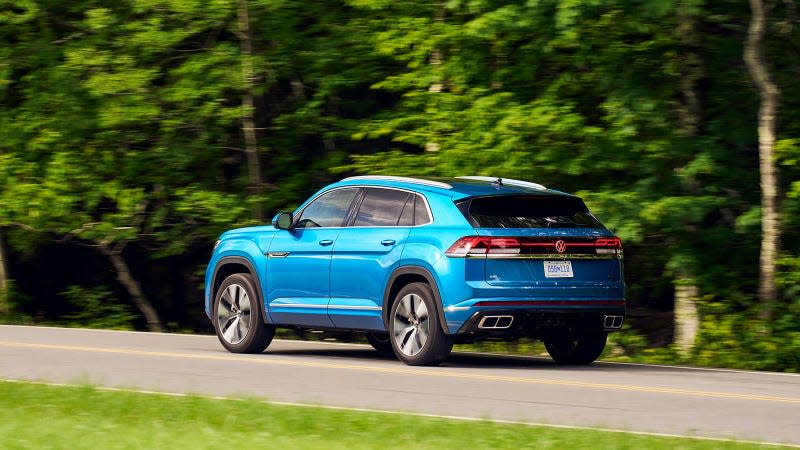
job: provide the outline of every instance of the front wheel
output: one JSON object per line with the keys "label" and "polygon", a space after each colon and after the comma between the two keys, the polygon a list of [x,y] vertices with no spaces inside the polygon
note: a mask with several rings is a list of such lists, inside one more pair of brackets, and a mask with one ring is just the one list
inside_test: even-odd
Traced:
{"label": "front wheel", "polygon": [[400,360],[409,365],[436,365],[443,361],[449,356],[453,343],[451,337],[444,333],[437,312],[434,298],[430,287],[424,283],[411,283],[400,290],[395,299],[390,312],[390,338],[395,354]]}
{"label": "front wheel", "polygon": [[264,323],[261,317],[261,312],[251,275],[243,273],[229,275],[223,282],[216,294],[213,312],[213,324],[219,340],[226,349],[234,353],[260,353],[269,345],[274,336],[275,327]]}
{"label": "front wheel", "polygon": [[587,332],[576,335],[564,334],[554,335],[544,339],[544,344],[549,354],[553,360],[560,364],[581,365],[589,364],[596,360],[602,353],[605,347],[607,337],[607,333],[603,332]]}

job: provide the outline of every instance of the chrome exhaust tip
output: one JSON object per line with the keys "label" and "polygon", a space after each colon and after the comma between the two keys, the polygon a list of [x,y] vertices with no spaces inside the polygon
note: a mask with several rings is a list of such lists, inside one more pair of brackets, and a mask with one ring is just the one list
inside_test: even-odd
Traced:
{"label": "chrome exhaust tip", "polygon": [[603,321],[603,325],[605,329],[613,330],[617,330],[621,328],[624,320],[624,316],[620,315],[605,315]]}
{"label": "chrome exhaust tip", "polygon": [[514,317],[510,315],[490,315],[482,317],[478,324],[478,329],[508,329],[513,322]]}

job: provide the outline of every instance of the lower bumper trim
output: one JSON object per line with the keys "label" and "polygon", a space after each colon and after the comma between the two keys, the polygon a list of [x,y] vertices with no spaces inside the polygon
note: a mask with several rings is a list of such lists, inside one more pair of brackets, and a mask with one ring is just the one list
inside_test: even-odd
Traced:
{"label": "lower bumper trim", "polygon": [[529,306],[615,306],[620,307],[625,306],[625,300],[516,300],[504,301],[493,300],[489,301],[480,301],[474,304],[475,307],[506,307]]}

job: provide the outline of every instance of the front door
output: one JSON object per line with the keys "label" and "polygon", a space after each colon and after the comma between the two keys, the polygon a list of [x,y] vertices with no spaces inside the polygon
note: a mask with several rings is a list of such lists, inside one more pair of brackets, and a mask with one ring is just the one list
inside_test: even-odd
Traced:
{"label": "front door", "polygon": [[268,308],[270,316],[275,323],[285,325],[297,325],[315,327],[329,327],[334,326],[327,314],[327,306],[330,295],[330,271],[332,250],[339,235],[352,202],[359,188],[342,188],[323,193],[306,206],[296,217],[293,229],[277,231],[267,253],[267,286]]}

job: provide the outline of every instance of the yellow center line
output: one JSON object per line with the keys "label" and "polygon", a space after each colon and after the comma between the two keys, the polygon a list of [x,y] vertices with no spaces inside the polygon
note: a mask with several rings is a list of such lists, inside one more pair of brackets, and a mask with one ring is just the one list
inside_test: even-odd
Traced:
{"label": "yellow center line", "polygon": [[788,403],[800,403],[800,398],[708,391],[663,387],[586,382],[483,374],[464,372],[457,372],[445,369],[432,369],[404,367],[380,367],[350,364],[279,359],[269,355],[253,356],[226,354],[195,354],[128,349],[48,344],[25,343],[8,341],[0,341],[0,347],[32,348],[41,349],[158,357],[240,362],[253,364],[319,368],[324,369],[337,369],[394,374],[399,374],[473,380],[560,386],[676,395]]}

